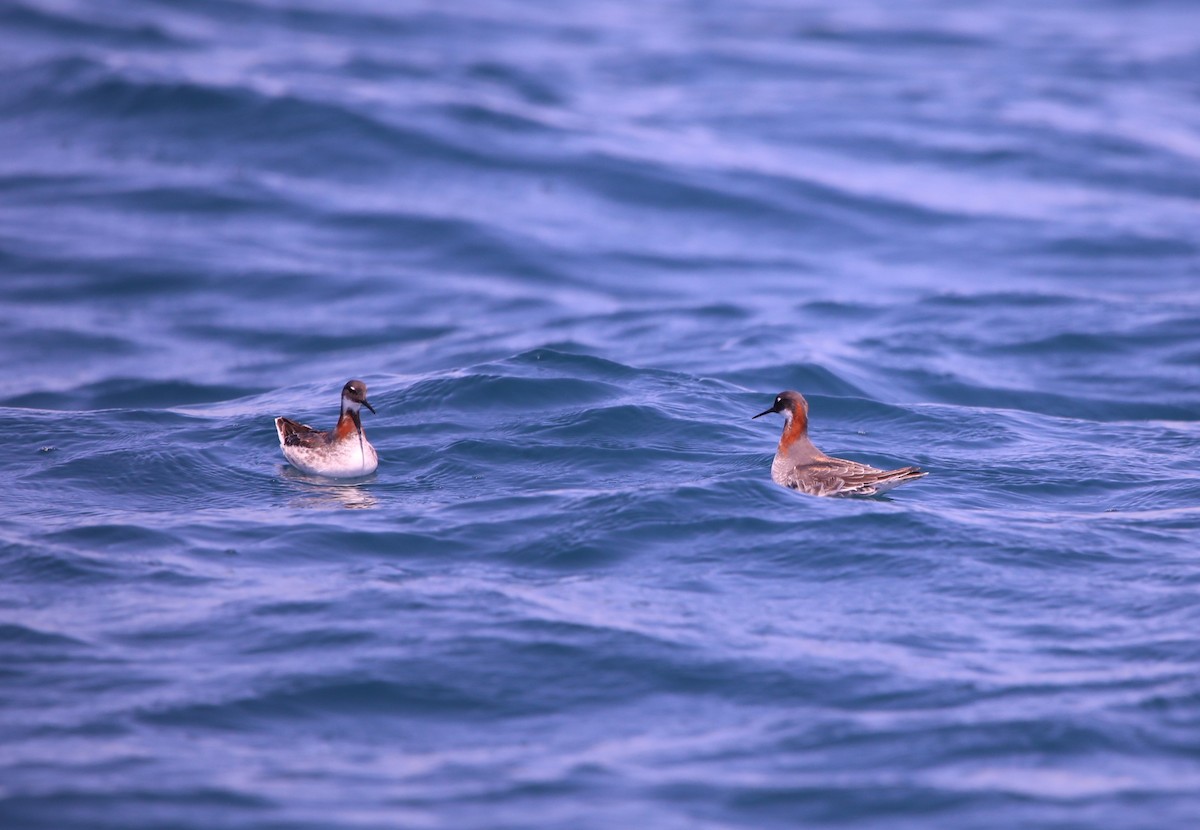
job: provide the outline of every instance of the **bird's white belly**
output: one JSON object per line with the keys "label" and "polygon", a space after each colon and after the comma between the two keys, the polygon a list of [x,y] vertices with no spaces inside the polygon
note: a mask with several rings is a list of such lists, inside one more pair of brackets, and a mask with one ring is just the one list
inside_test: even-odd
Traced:
{"label": "bird's white belly", "polygon": [[337,478],[349,478],[369,475],[378,468],[377,452],[364,436],[356,436],[322,447],[315,448],[295,446],[283,446],[284,457],[294,466],[305,473]]}

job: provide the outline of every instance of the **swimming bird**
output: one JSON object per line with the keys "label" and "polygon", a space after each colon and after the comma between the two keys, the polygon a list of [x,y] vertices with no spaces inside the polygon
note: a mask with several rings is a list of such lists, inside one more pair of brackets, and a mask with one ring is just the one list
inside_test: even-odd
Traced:
{"label": "swimming bird", "polygon": [[283,417],[276,417],[275,423],[284,457],[295,467],[306,473],[336,478],[347,478],[364,476],[376,471],[378,464],[377,452],[366,438],[359,414],[360,407],[364,406],[374,414],[375,410],[366,398],[367,386],[362,380],[349,380],[342,389],[340,415],[336,425],[331,432],[320,431]]}
{"label": "swimming bird", "polygon": [[771,470],[772,478],[776,483],[811,495],[822,496],[871,496],[881,494],[901,483],[922,477],[928,474],[913,466],[884,471],[857,462],[828,456],[815,447],[808,436],[808,404],[802,395],[795,391],[783,391],[777,396],[772,407],[752,418],[758,418],[771,413],[781,413],[786,421]]}

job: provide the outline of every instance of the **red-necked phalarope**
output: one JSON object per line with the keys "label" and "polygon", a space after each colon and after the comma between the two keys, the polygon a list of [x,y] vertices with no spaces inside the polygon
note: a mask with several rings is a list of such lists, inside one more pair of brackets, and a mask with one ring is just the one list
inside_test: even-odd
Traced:
{"label": "red-necked phalarope", "polygon": [[359,411],[363,405],[374,414],[375,410],[366,397],[367,386],[362,380],[350,380],[342,389],[340,416],[334,429],[329,432],[320,431],[283,417],[276,418],[275,423],[283,453],[288,462],[305,473],[337,478],[348,478],[368,475],[378,468],[377,452],[366,438],[362,426]]}
{"label": "red-necked phalarope", "polygon": [[772,407],[752,418],[780,412],[786,420],[771,470],[772,478],[778,484],[815,496],[871,496],[881,494],[901,483],[927,475],[918,468],[912,466],[886,471],[853,461],[831,457],[818,450],[808,437],[808,404],[800,393],[793,391],[784,391],[777,396]]}

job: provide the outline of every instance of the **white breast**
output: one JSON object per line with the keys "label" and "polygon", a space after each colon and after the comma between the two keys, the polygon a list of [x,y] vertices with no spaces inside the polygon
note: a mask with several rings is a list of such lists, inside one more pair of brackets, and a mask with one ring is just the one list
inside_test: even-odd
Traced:
{"label": "white breast", "polygon": [[375,472],[378,466],[377,452],[364,435],[358,435],[346,440],[336,442],[324,447],[313,448],[293,446],[283,446],[283,452],[285,457],[293,466],[308,474],[337,478],[349,478],[365,476]]}

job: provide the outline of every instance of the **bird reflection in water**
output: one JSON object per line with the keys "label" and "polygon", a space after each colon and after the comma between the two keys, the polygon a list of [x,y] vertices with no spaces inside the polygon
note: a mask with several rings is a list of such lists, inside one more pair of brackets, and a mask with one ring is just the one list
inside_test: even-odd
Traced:
{"label": "bird reflection in water", "polygon": [[296,492],[288,503],[288,507],[315,509],[343,508],[348,509],[375,509],[378,505],[377,499],[360,484],[333,484],[326,478],[306,474],[291,467],[284,467],[281,471],[281,476],[287,481],[307,485],[302,491]]}

